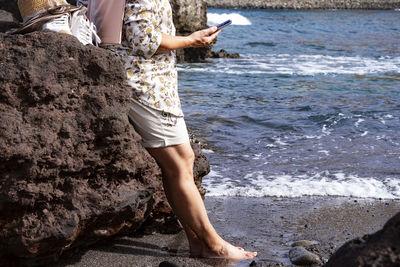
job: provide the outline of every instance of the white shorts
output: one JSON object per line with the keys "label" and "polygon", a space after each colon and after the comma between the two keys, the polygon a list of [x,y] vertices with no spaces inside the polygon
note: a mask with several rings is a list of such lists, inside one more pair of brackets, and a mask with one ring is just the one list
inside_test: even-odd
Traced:
{"label": "white shorts", "polygon": [[185,122],[183,117],[179,117],[154,109],[143,104],[134,99],[131,99],[131,105],[128,116],[136,130],[142,138],[142,143],[144,147],[153,148],[163,147],[182,144],[188,142],[189,142],[189,137]]}

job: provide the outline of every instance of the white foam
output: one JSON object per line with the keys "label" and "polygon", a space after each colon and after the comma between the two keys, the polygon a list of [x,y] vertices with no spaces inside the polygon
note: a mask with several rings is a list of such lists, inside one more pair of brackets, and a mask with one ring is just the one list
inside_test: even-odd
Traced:
{"label": "white foam", "polygon": [[342,56],[308,55],[266,54],[268,55],[250,55],[241,59],[231,60],[222,59],[216,60],[214,65],[199,64],[184,68],[180,67],[179,70],[186,72],[202,72],[221,73],[238,75],[249,74],[273,74],[296,75],[314,75],[321,74],[325,75],[334,74],[353,74],[362,75],[378,73],[400,73],[400,57],[389,58],[389,57],[374,58],[357,56],[353,57]]}
{"label": "white foam", "polygon": [[255,197],[289,197],[312,196],[340,196],[364,198],[400,199],[400,179],[387,178],[383,180],[379,180],[372,178],[359,177],[355,175],[347,175],[343,173],[338,173],[332,174],[326,171],[310,176],[303,175],[294,177],[295,176],[286,175],[267,177],[261,172],[257,172],[245,175],[245,179],[252,182],[245,186],[237,186],[237,181],[226,178],[216,181],[212,181],[223,176],[215,172],[208,176],[204,177],[204,184],[207,190],[207,196],[232,196]]}
{"label": "white foam", "polygon": [[257,153],[259,154],[254,154],[253,158],[251,159],[257,160],[262,158],[263,153]]}
{"label": "white foam", "polygon": [[275,143],[276,143],[283,146],[284,146],[289,144],[283,141],[279,138],[278,137],[275,141]]}
{"label": "white foam", "polygon": [[365,121],[365,120],[360,118],[360,120],[359,118],[355,124],[356,128],[357,126],[358,128],[360,123]]}
{"label": "white foam", "polygon": [[329,151],[325,150],[320,150],[317,152],[325,154],[327,156],[330,154]]}
{"label": "white foam", "polygon": [[232,25],[250,25],[252,24],[249,19],[243,16],[238,13],[226,13],[220,14],[212,13],[208,13],[207,16],[207,23],[212,26],[218,25],[219,24],[229,19],[233,20],[232,21]]}
{"label": "white foam", "polygon": [[322,133],[326,135],[330,135],[332,131],[333,130],[328,130],[327,125],[324,124],[321,131],[322,131]]}
{"label": "white foam", "polygon": [[387,137],[385,135],[381,135],[379,136],[380,135],[376,136],[376,140],[386,139],[385,138]]}
{"label": "white foam", "polygon": [[213,150],[209,149],[202,149],[202,152],[205,154],[212,154],[215,152]]}

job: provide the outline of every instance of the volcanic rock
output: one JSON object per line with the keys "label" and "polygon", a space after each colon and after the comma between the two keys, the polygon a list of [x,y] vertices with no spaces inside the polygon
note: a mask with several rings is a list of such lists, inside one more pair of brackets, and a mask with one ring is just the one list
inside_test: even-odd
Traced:
{"label": "volcanic rock", "polygon": [[0,9],[0,32],[2,32],[3,33],[12,28],[15,28],[19,26],[19,22],[14,18],[13,14],[7,11],[3,10]]}
{"label": "volcanic rock", "polygon": [[[195,31],[201,30],[207,28],[207,6],[205,1],[201,0],[170,0],[170,3],[173,10],[173,18],[177,33],[176,35],[182,36],[186,36],[190,34]],[[187,48],[177,51],[177,57],[179,62],[185,61],[189,62],[204,61],[211,49],[211,45],[210,47],[198,48]]]}
{"label": "volcanic rock", "polygon": [[371,235],[366,235],[361,238],[354,239],[346,243],[335,252],[324,266],[328,267],[345,266],[357,266],[391,267],[400,266],[400,213],[398,213],[387,222],[383,228],[383,229]]}
{"label": "volcanic rock", "polygon": [[316,264],[320,264],[322,263],[318,255],[315,254],[306,250],[303,246],[297,246],[292,248],[289,252],[289,257],[291,262],[296,265],[307,265],[307,266]]}
{"label": "volcanic rock", "polygon": [[[80,246],[85,246],[112,235],[134,233],[141,231],[150,232],[157,231],[165,233],[179,231],[180,227],[167,202],[162,189],[160,169],[152,158],[141,145],[140,138],[129,122],[127,116],[130,94],[125,82],[125,72],[121,63],[111,52],[89,45],[84,47],[74,36],[49,32],[37,32],[26,35],[0,36],[0,241],[0,266],[6,266],[8,260],[20,264],[28,265],[47,264],[53,262],[66,250]],[[195,173],[197,185],[201,183],[201,176],[207,173],[209,168],[206,158],[200,154],[199,144],[193,143],[196,159]]]}
{"label": "volcanic rock", "polygon": [[18,7],[17,2],[18,4],[18,0],[0,0],[0,10],[3,10],[11,14],[16,20],[21,21],[23,21],[22,20]]}
{"label": "volcanic rock", "polygon": [[216,52],[217,51],[210,51],[207,55],[208,58],[240,58],[240,55],[237,53],[228,53],[226,50],[222,49],[221,50]]}

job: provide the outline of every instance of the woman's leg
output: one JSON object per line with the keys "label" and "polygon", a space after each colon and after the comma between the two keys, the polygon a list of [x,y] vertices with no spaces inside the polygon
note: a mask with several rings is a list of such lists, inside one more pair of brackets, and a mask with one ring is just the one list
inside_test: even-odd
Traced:
{"label": "woman's leg", "polygon": [[221,238],[216,232],[209,220],[203,201],[197,188],[194,182],[193,171],[194,154],[189,142],[184,144],[160,148],[146,148],[155,159],[161,168],[163,175],[163,183],[166,196],[173,210],[183,225],[189,240],[191,248],[191,252],[197,256],[208,257],[216,257],[232,259],[244,259],[256,257],[256,253],[244,251],[243,249],[232,246]]}

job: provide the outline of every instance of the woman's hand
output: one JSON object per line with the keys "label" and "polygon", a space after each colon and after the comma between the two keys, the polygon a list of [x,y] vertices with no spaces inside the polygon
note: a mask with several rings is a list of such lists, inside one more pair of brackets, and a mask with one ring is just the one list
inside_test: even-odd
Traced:
{"label": "woman's hand", "polygon": [[213,43],[221,30],[219,30],[214,26],[209,28],[202,30],[194,32],[191,35],[187,36],[187,37],[189,41],[189,47],[204,47],[209,45]]}
{"label": "woman's hand", "polygon": [[162,37],[160,45],[156,52],[158,54],[167,52],[173,50],[190,47],[204,47],[209,45],[213,43],[218,35],[220,31],[214,26],[203,30],[197,31],[185,37],[183,36],[173,36],[162,33]]}

